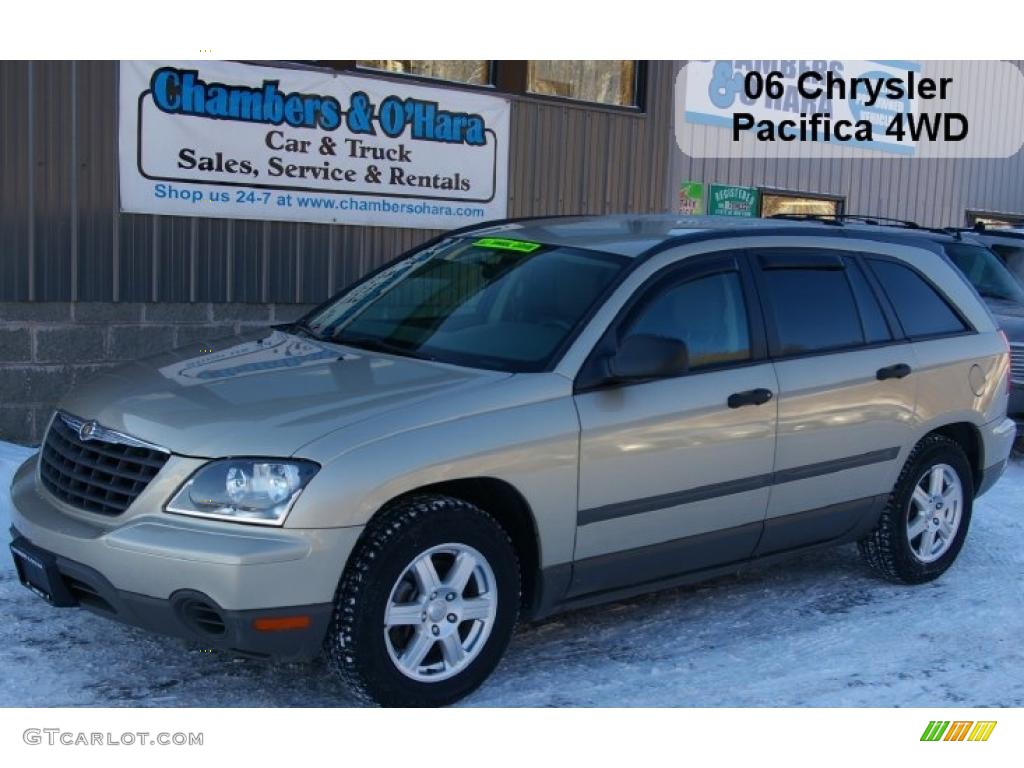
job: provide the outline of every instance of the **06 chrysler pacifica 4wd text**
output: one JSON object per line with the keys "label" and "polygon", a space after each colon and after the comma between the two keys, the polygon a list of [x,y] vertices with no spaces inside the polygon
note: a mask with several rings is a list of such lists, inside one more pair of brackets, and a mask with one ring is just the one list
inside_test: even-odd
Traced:
{"label": "06 chrysler pacifica 4wd text", "polygon": [[1006,416],[1010,364],[1007,345],[983,301],[943,252],[942,235],[890,237],[885,227],[804,221],[618,216],[509,221],[451,232],[381,268],[295,323],[195,350],[179,349],[102,374],[61,401],[38,454],[21,466],[13,481],[12,551],[22,583],[56,606],[78,605],[121,621],[243,654],[292,659],[319,655],[364,699],[390,705],[450,704],[474,690],[497,665],[518,620],[738,570],[750,562],[855,540],[869,566],[885,578],[916,585],[950,568],[966,539],[974,500],[998,479],[1010,453],[1016,427]]}

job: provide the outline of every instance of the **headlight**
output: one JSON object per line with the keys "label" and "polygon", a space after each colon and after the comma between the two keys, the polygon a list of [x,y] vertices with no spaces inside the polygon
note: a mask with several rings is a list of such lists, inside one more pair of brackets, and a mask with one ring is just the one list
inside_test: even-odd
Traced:
{"label": "headlight", "polygon": [[197,470],[166,506],[166,512],[179,514],[266,525],[281,525],[295,500],[320,467],[314,463],[305,461],[286,461],[270,459],[226,459],[211,462]]}

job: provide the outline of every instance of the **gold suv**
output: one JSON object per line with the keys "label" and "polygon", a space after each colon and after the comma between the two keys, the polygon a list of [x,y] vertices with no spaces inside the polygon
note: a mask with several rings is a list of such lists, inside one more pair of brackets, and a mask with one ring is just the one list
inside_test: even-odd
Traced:
{"label": "gold suv", "polygon": [[122,621],[248,655],[300,659],[325,651],[331,668],[367,700],[396,705],[448,704],[473,691],[498,664],[516,621],[737,570],[754,561],[853,540],[881,576],[914,585],[949,569],[964,544],[975,498],[998,480],[1016,432],[1006,414],[1010,367],[1007,344],[979,296],[942,252],[942,234],[889,236],[888,228],[829,222],[619,216],[507,222],[449,233],[380,269],[291,325],[197,349],[179,349],[103,374],[62,401],[39,451],[13,480],[13,554],[23,583],[56,606],[78,605]]}

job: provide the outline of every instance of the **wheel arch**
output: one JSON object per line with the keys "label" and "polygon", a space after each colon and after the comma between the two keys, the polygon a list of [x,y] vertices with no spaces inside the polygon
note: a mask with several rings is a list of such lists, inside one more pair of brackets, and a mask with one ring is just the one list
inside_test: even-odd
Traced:
{"label": "wheel arch", "polygon": [[494,517],[508,535],[519,559],[522,582],[522,608],[527,615],[532,614],[542,591],[541,546],[539,531],[533,511],[523,494],[506,480],[487,476],[479,476],[446,480],[410,489],[388,502],[385,507],[405,498],[427,494],[445,495],[473,504]]}
{"label": "wheel arch", "polygon": [[959,421],[935,427],[924,436],[941,435],[952,440],[961,446],[967,456],[972,472],[972,479],[975,490],[979,487],[982,478],[984,466],[984,446],[980,430],[975,424],[964,421]]}

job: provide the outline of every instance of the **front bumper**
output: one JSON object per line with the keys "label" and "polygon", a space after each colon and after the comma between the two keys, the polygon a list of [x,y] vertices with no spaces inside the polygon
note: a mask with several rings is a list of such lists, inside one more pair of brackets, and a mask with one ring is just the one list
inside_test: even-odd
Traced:
{"label": "front bumper", "polygon": [[[330,619],[335,590],[346,562],[362,530],[358,527],[323,529],[266,528],[172,516],[159,511],[168,486],[177,485],[179,478],[161,476],[191,473],[188,459],[175,466],[170,462],[123,516],[108,518],[67,507],[38,488],[35,457],[18,469],[12,484],[12,533],[26,545],[54,557],[61,580],[74,587],[75,603],[102,615],[158,632],[199,640],[211,646],[249,654],[301,659],[318,653]],[[297,615],[308,616],[308,625],[284,631],[257,631],[254,620]],[[197,620],[197,606],[217,617],[212,623]],[[220,622],[216,632],[205,631]]]}
{"label": "front bumper", "polygon": [[[79,606],[99,615],[151,631],[199,642],[208,647],[221,649],[247,656],[291,660],[309,659],[319,654],[333,611],[332,603],[283,608],[236,611],[224,609],[204,593],[192,590],[178,590],[167,599],[155,598],[115,588],[99,571],[41,549],[12,529],[12,546],[38,559],[52,562],[58,594],[57,604],[62,607]],[[258,630],[263,622],[286,619],[293,625],[297,617],[302,617],[301,625],[287,630]]]}

